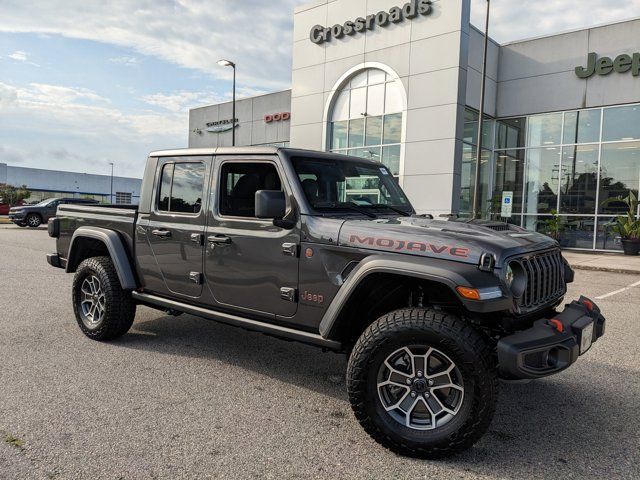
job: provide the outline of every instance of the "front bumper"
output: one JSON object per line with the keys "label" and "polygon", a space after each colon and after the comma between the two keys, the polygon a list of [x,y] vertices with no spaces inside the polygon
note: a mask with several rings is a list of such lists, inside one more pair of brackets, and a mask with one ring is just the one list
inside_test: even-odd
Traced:
{"label": "front bumper", "polygon": [[498,343],[497,348],[500,374],[503,379],[533,379],[555,374],[567,368],[589,349],[592,344],[605,333],[605,319],[597,306],[589,299],[582,297],[566,306],[565,310],[549,319],[537,320],[532,327],[501,339]]}
{"label": "front bumper", "polygon": [[26,219],[26,214],[22,213],[9,213],[8,218],[14,223],[24,223]]}

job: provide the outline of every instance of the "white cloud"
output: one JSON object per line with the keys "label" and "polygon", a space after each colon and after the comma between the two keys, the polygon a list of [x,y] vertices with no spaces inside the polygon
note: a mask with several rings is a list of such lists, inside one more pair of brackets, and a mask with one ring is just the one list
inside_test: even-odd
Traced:
{"label": "white cloud", "polygon": [[17,87],[0,82],[0,113],[8,118],[12,118],[14,124],[19,124],[21,120],[29,119],[29,123],[36,127],[46,128],[48,132],[73,133],[87,135],[115,134],[133,139],[139,136],[152,136],[161,132],[171,135],[179,135],[184,134],[186,122],[186,111],[175,110],[170,113],[150,111],[130,114],[110,106],[108,100],[87,89],[44,84],[32,83],[25,87]]}
{"label": "white cloud", "polygon": [[135,67],[139,65],[140,64],[139,60],[135,57],[127,56],[120,56],[122,57],[117,57],[109,58],[109,62],[125,66]]}
{"label": "white cloud", "polygon": [[149,105],[174,113],[185,112],[190,108],[207,104],[220,103],[226,99],[213,94],[188,91],[180,91],[168,94],[162,93],[157,93],[144,96],[140,99]]}
{"label": "white cloud", "polygon": [[[490,36],[500,43],[531,37],[553,34],[571,29],[584,28],[605,23],[637,17],[640,13],[640,0],[544,0],[520,0],[516,2],[512,0],[492,0],[491,7]],[[472,23],[484,31],[485,22],[486,0],[472,0]]]}
{"label": "white cloud", "polygon": [[8,57],[18,61],[25,61],[27,60],[27,56],[26,52],[22,51],[19,50],[12,53],[13,54],[8,55]]}
{"label": "white cloud", "polygon": [[[187,112],[178,108],[155,111],[151,109],[132,113],[126,112],[112,106],[108,100],[87,89],[37,83],[32,83],[26,86],[17,86],[0,82],[0,116],[11,119],[10,129],[21,133],[21,138],[31,136],[38,141],[11,141],[11,151],[0,151],[0,162],[4,158],[14,162],[21,162],[65,170],[87,171],[87,166],[98,166],[111,159],[118,161],[123,174],[139,175],[147,152],[160,148],[172,148],[186,143],[187,127]],[[11,134],[5,129],[2,134]]]}
{"label": "white cloud", "polygon": [[33,66],[39,67],[40,65],[29,60],[27,52],[20,50],[18,50],[8,55],[8,58],[10,58],[14,60],[19,62],[23,62]]}
{"label": "white cloud", "polygon": [[194,0],[133,0],[113,2],[88,2],[84,0],[50,0],[38,3],[37,9],[32,2],[23,0],[3,0],[0,32],[32,32],[44,34],[58,34],[73,38],[87,39],[130,48],[142,54],[156,57],[180,66],[196,69],[219,78],[229,78],[232,72],[217,65],[217,60],[224,57],[232,58],[238,65],[238,79],[241,84],[273,90],[287,87],[290,81],[291,48],[293,9],[301,0],[245,0],[241,1],[221,0],[198,1]]}

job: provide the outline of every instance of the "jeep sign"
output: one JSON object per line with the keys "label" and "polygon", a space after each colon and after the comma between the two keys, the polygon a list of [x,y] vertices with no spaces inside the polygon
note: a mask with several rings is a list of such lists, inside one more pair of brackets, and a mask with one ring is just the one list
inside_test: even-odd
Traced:
{"label": "jeep sign", "polygon": [[393,7],[388,11],[383,11],[363,17],[359,17],[352,21],[348,21],[341,25],[337,24],[332,27],[328,28],[321,25],[316,25],[311,29],[310,36],[310,40],[314,43],[319,45],[325,42],[329,42],[333,38],[339,39],[345,36],[352,36],[358,33],[362,33],[368,30],[373,30],[376,26],[385,27],[391,24],[397,24],[406,20],[410,20],[422,15],[429,15],[432,11],[431,0],[411,0],[402,7]]}
{"label": "jeep sign", "polygon": [[618,55],[614,60],[609,57],[604,57],[598,58],[597,53],[593,52],[588,55],[586,67],[581,66],[575,67],[575,73],[579,78],[586,79],[596,74],[602,76],[610,74],[611,72],[624,73],[631,71],[633,76],[640,76],[640,53]]}

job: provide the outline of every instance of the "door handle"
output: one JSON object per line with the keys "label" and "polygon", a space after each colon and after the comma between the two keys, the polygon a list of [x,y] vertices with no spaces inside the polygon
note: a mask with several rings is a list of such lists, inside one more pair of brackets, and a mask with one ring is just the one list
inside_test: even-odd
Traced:
{"label": "door handle", "polygon": [[152,234],[159,237],[163,238],[167,238],[171,237],[171,231],[167,230],[163,230],[157,229],[152,231]]}
{"label": "door handle", "polygon": [[213,236],[209,236],[207,240],[208,240],[209,243],[216,244],[231,244],[232,242],[231,238],[221,235],[217,235]]}

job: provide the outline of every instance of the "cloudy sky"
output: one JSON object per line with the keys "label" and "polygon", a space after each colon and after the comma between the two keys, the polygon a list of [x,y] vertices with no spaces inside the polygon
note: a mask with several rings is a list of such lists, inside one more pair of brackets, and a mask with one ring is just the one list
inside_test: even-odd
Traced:
{"label": "cloudy sky", "polygon": [[[110,161],[115,162],[117,175],[141,176],[146,154],[151,150],[187,146],[188,108],[229,99],[229,70],[216,65],[219,58],[231,58],[239,64],[239,95],[246,96],[287,88],[290,83],[292,9],[307,0],[113,0],[108,2],[91,0],[2,0],[0,7],[0,163],[94,173],[108,173]],[[502,42],[640,16],[640,0],[492,0],[492,37]],[[485,0],[473,0],[472,22],[483,25]]]}

